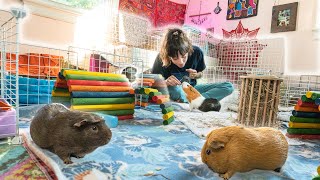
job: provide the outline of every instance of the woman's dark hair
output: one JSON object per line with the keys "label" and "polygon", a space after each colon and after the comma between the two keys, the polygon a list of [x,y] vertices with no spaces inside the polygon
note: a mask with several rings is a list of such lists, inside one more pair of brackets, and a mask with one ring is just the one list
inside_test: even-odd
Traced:
{"label": "woman's dark hair", "polygon": [[183,56],[188,53],[190,56],[193,52],[193,50],[191,42],[184,32],[181,29],[177,28],[171,28],[173,29],[168,29],[168,31],[165,36],[163,41],[162,44],[160,52],[160,57],[163,63],[163,66],[168,67],[171,63],[171,59],[169,57],[174,58],[178,57],[178,53],[179,53]]}

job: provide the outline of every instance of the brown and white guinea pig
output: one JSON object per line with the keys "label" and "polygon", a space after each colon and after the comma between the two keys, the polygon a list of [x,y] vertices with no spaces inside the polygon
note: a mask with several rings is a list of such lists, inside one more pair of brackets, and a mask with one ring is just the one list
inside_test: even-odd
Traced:
{"label": "brown and white guinea pig", "polygon": [[221,105],[217,99],[211,98],[205,98],[192,86],[187,82],[183,82],[182,85],[183,90],[186,95],[187,100],[188,99],[190,110],[191,111],[194,109],[199,109],[199,110],[204,112],[213,111],[220,111],[221,107]]}
{"label": "brown and white guinea pig", "polygon": [[112,134],[111,130],[107,126],[104,121],[100,116],[86,112],[74,111],[67,109],[64,105],[56,103],[46,105],[37,111],[31,122],[30,129],[31,138],[32,138],[35,144],[42,148],[47,149],[56,154],[63,160],[65,164],[72,164],[71,157],[81,158],[99,147],[107,144],[111,140]]}
{"label": "brown and white guinea pig", "polygon": [[220,174],[225,179],[229,179],[236,172],[246,172],[254,169],[271,170],[278,172],[284,164],[287,158],[288,150],[288,143],[284,135],[278,130],[269,127],[251,128],[247,128],[236,126],[232,126],[228,127],[225,127],[211,131],[208,135],[205,143],[202,149],[201,154],[202,161],[211,169],[215,172]]}
{"label": "brown and white guinea pig", "polygon": [[130,67],[126,67],[122,70],[122,74],[123,74],[128,78],[129,82],[131,82],[135,81],[136,77],[135,76],[138,70],[136,69],[138,68],[132,67],[128,66]]}

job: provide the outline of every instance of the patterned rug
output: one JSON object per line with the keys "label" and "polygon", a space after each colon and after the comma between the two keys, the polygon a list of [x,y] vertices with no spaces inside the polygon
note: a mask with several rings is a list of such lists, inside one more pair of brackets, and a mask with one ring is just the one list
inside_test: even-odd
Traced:
{"label": "patterned rug", "polygon": [[[25,143],[21,145],[10,145],[6,143],[2,143],[0,146],[0,180],[4,179],[7,180],[17,180],[22,179],[20,180],[31,179],[44,179],[53,180],[57,179],[53,171],[37,156],[31,151],[27,147]],[[38,105],[40,106],[21,107],[20,112],[20,117],[21,117],[19,122],[20,132],[28,130],[30,125],[30,120],[36,112],[42,105]]]}
{"label": "patterned rug", "polygon": [[31,157],[26,150],[22,145],[15,146],[13,145],[3,144],[1,145],[0,146],[0,179],[11,180],[17,180],[22,179],[20,180],[31,179],[48,179],[45,173],[39,168],[35,162]]}

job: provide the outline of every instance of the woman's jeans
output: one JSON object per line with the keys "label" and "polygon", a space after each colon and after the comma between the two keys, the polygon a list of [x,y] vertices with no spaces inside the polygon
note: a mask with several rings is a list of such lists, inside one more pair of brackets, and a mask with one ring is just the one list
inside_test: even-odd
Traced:
{"label": "woman's jeans", "polygon": [[[223,82],[221,83],[216,83],[200,84],[195,86],[194,88],[199,91],[199,92],[203,97],[208,98],[214,98],[220,101],[221,100],[225,97],[229,95],[233,92],[234,88],[231,82]],[[184,102],[188,102],[185,94],[182,88],[182,86],[169,86],[168,89],[170,95],[170,99],[174,101]]]}

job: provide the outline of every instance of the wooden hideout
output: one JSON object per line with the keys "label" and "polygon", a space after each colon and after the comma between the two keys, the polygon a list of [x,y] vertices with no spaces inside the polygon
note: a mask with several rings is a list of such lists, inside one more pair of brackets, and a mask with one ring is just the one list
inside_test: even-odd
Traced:
{"label": "wooden hideout", "polygon": [[250,75],[246,76],[240,76],[241,81],[241,86],[239,103],[238,116],[238,122],[246,126],[261,127],[266,126],[270,127],[279,125],[276,121],[278,111],[278,107],[280,98],[280,85],[283,80],[275,76],[267,76]]}

